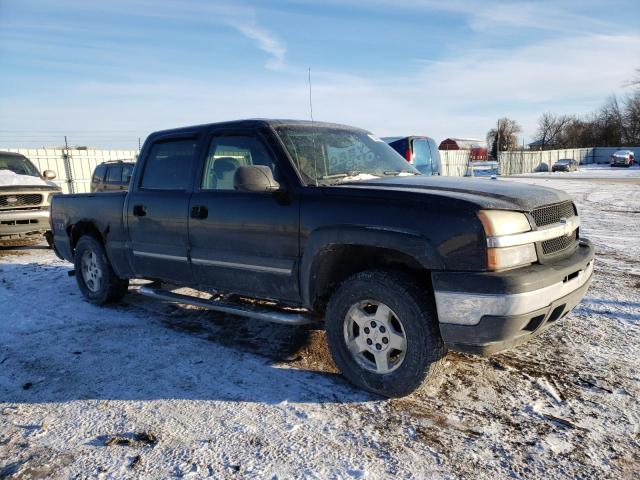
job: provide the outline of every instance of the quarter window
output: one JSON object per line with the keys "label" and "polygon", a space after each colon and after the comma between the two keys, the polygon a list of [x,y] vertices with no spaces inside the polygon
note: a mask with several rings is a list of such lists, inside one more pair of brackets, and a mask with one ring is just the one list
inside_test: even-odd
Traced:
{"label": "quarter window", "polygon": [[154,144],[151,149],[146,162],[141,183],[141,188],[148,189],[171,190],[187,190],[189,187],[189,178],[197,144],[195,140],[184,140],[168,141]]}

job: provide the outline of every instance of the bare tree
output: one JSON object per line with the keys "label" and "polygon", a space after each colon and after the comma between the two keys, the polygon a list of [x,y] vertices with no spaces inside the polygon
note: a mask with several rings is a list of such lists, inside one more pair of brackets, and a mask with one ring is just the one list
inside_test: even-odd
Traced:
{"label": "bare tree", "polygon": [[518,148],[518,135],[522,130],[521,126],[515,120],[504,117],[498,120],[497,127],[490,130],[487,134],[487,144],[490,145],[490,153],[493,158],[497,158],[498,149],[501,151],[514,150]]}
{"label": "bare tree", "polygon": [[562,147],[564,142],[565,132],[566,127],[571,122],[571,117],[564,115],[558,115],[548,112],[542,115],[538,121],[537,139],[540,143],[541,149]]}

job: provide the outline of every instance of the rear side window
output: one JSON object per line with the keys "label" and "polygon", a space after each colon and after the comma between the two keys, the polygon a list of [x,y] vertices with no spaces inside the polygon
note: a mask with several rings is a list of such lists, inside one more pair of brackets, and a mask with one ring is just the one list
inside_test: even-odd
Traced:
{"label": "rear side window", "polygon": [[106,179],[108,183],[119,183],[121,182],[122,172],[122,167],[120,166],[112,166],[108,168],[107,177]]}
{"label": "rear side window", "polygon": [[193,138],[188,140],[179,140],[156,143],[152,146],[151,150],[147,158],[140,187],[147,189],[172,190],[187,190],[189,186],[189,180],[197,143]]}

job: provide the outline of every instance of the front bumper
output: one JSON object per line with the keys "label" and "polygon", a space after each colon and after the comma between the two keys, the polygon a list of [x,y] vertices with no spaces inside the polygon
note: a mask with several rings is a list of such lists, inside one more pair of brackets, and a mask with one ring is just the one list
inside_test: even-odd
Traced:
{"label": "front bumper", "polygon": [[27,237],[34,234],[43,233],[50,230],[49,219],[49,209],[43,210],[27,210],[5,211],[0,211],[0,240],[4,240]]}
{"label": "front bumper", "polygon": [[567,315],[582,299],[592,280],[594,251],[592,243],[582,239],[574,254],[567,258],[543,265],[537,265],[501,272],[433,272],[432,276],[441,334],[449,349],[486,355],[501,351],[532,338],[548,326]]}

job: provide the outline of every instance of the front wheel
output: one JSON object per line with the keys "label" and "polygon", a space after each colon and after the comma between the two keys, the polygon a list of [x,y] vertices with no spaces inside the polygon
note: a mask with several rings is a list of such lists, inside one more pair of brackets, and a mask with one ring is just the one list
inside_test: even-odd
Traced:
{"label": "front wheel", "polygon": [[93,237],[85,235],[78,240],[74,255],[74,261],[76,273],[76,279],[80,290],[85,299],[92,303],[99,305],[118,301],[128,292],[128,280],[119,278],[115,273],[109,262],[103,244]]}
{"label": "front wheel", "polygon": [[420,288],[414,279],[404,273],[381,270],[372,270],[358,273],[344,281],[331,298],[327,309],[326,328],[329,347],[336,364],[346,378],[354,384],[372,392],[391,397],[404,396],[414,391],[427,380],[436,376],[446,351],[438,329],[437,320],[429,292],[424,288]]}

